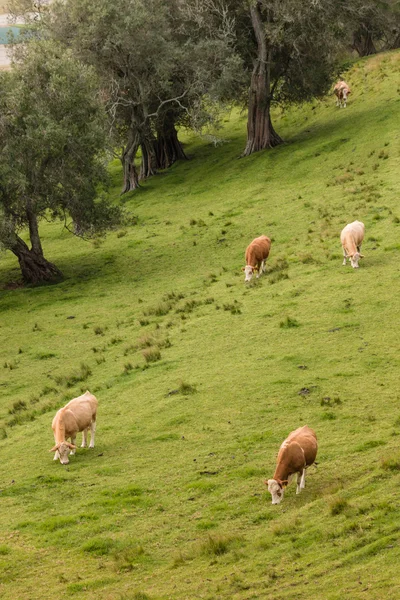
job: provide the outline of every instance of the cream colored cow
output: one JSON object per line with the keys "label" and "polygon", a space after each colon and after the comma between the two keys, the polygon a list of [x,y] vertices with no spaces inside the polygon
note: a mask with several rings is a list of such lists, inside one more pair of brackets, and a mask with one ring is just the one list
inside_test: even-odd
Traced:
{"label": "cream colored cow", "polygon": [[[83,432],[82,443],[81,447],[87,447],[87,433],[90,426],[91,432],[90,448],[94,448],[94,443],[98,402],[95,396],[86,390],[85,394],[73,399],[57,412],[53,420],[52,425],[55,440],[55,444],[51,451],[55,453],[54,460],[59,459],[62,464],[69,464],[68,454],[75,454],[76,447],[75,442],[76,436],[78,432]],[[67,442],[69,437],[72,442]]]}

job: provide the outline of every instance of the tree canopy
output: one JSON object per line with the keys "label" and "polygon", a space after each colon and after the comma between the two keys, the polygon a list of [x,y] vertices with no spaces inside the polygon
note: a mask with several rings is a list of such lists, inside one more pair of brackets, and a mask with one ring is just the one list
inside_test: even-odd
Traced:
{"label": "tree canopy", "polygon": [[[39,41],[29,44],[24,50],[22,59],[11,72],[1,74],[0,83],[0,207],[0,240],[3,246],[13,252],[18,258],[24,280],[29,283],[36,283],[62,276],[59,269],[45,259],[39,234],[39,221],[44,218],[61,219],[66,227],[82,234],[103,230],[117,219],[119,211],[98,198],[101,187],[107,181],[106,160],[103,152],[105,145],[104,111],[97,92],[98,84],[93,69],[77,60],[71,52],[52,42]],[[29,230],[31,249],[18,234],[26,226]]]}

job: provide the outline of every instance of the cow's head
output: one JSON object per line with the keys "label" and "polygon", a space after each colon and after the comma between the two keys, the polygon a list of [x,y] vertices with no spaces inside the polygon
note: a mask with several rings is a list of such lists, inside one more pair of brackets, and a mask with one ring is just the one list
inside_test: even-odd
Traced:
{"label": "cow's head", "polygon": [[68,442],[64,441],[54,446],[50,451],[51,452],[56,452],[56,454],[55,458],[59,458],[61,464],[68,464],[69,460],[68,455],[70,451],[77,448],[76,446]]}
{"label": "cow's head", "polygon": [[350,259],[351,265],[353,268],[359,268],[359,260],[364,257],[363,255],[358,252],[357,252],[352,255],[350,255]]}
{"label": "cow's head", "polygon": [[269,480],[265,482],[268,487],[268,491],[271,493],[272,497],[272,503],[273,505],[278,504],[283,500],[284,492],[284,487],[283,482],[281,483],[274,479],[269,479]]}
{"label": "cow's head", "polygon": [[257,267],[254,267],[250,265],[246,265],[246,267],[242,267],[242,271],[246,272],[245,273],[245,282],[247,282],[251,280],[253,275],[253,273],[258,271]]}

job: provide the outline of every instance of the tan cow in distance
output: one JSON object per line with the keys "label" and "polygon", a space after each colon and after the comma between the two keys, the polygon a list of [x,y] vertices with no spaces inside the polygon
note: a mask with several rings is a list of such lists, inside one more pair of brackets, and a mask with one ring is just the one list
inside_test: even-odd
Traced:
{"label": "tan cow in distance", "polygon": [[305,473],[307,468],[314,463],[317,453],[318,446],[315,432],[307,426],[303,426],[291,432],[281,446],[277,458],[277,464],[273,478],[265,482],[272,497],[272,504],[279,504],[283,499],[285,487],[291,482],[294,475],[297,474],[297,485],[296,494],[299,494],[301,490],[305,487]]}
{"label": "tan cow in distance", "polygon": [[257,272],[257,279],[263,271],[265,273],[265,261],[269,255],[271,244],[271,240],[267,236],[263,235],[262,236],[255,238],[249,245],[246,250],[245,254],[246,266],[241,268],[245,273],[245,283],[251,280],[254,272]]}
{"label": "tan cow in distance", "polygon": [[341,80],[341,81],[337,82],[334,87],[334,92],[337,98],[336,102],[336,106],[342,107],[345,108],[347,104],[347,98],[351,91],[350,87],[348,85],[345,81]]}
{"label": "tan cow in distance", "polygon": [[340,238],[343,250],[344,259],[342,265],[346,266],[346,258],[349,258],[352,268],[358,268],[359,266],[358,261],[365,256],[360,253],[365,233],[365,227],[363,223],[357,220],[345,226],[341,232]]}
{"label": "tan cow in distance", "polygon": [[[55,445],[50,451],[55,452],[54,460],[60,459],[61,464],[69,464],[68,454],[75,454],[76,447],[75,442],[77,432],[83,431],[82,443],[81,447],[87,447],[87,433],[90,426],[91,432],[90,448],[94,448],[94,441],[96,426],[96,421],[98,402],[95,396],[88,391],[82,395],[73,399],[57,412],[53,420],[52,425],[55,441]],[[69,437],[72,442],[67,442]]]}

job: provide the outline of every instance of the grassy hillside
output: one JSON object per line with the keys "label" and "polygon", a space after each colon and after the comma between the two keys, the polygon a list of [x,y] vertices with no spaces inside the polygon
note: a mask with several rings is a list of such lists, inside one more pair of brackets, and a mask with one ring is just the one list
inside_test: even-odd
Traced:
{"label": "grassy hillside", "polygon": [[[336,108],[333,98],[276,115],[274,124],[287,143],[278,149],[237,160],[245,142],[246,115],[233,114],[220,133],[221,145],[189,137],[185,148],[191,159],[148,181],[141,190],[120,199],[132,216],[132,225],[94,244],[74,239],[57,224],[42,224],[45,255],[59,266],[67,278],[59,285],[30,289],[18,288],[19,273],[11,254],[0,257],[0,369],[0,596],[5,599],[51,600],[58,598],[125,600],[241,599],[390,599],[400,597],[400,437],[399,352],[400,233],[399,52],[359,62],[346,77],[353,90],[347,109]],[[292,483],[281,506],[272,506],[263,481],[273,474],[278,446],[291,430],[306,423],[316,430],[319,440],[318,467],[308,471],[305,491],[297,497]],[[57,408],[88,388],[100,399],[95,450],[79,449],[66,468],[53,460],[51,421]],[[244,250],[251,239],[264,233],[273,239],[267,275],[246,287],[243,281]],[[343,225],[357,218],[367,225],[360,269],[343,268],[339,234]],[[111,166],[117,199],[121,178],[118,163]]]}

